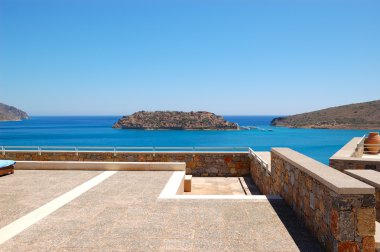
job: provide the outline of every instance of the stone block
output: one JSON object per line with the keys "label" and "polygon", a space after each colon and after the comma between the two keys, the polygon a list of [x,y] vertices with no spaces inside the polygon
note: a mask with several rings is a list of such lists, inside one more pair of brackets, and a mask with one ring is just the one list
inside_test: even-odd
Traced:
{"label": "stone block", "polygon": [[294,185],[295,181],[295,176],[293,172],[291,173],[290,174],[290,179],[291,185]]}
{"label": "stone block", "polygon": [[308,177],[306,177],[306,186],[308,191],[311,191],[312,189],[312,178]]}
{"label": "stone block", "polygon": [[349,211],[341,211],[343,212],[339,212],[339,228],[338,226],[339,234],[339,240],[344,241],[354,241],[355,239],[355,216],[353,212]]}
{"label": "stone block", "polygon": [[360,236],[373,236],[375,233],[375,223],[376,219],[375,214],[375,208],[359,208],[357,211],[357,220],[356,218],[357,224],[357,231]]}
{"label": "stone block", "polygon": [[376,206],[376,199],[374,195],[370,194],[368,195],[363,195],[363,197],[361,199],[361,203],[362,207],[367,207],[371,208]]}
{"label": "stone block", "polygon": [[237,161],[235,164],[236,169],[242,169],[243,167],[243,163],[241,161]]}
{"label": "stone block", "polygon": [[209,173],[216,173],[217,174],[218,173],[218,169],[214,167],[211,167],[208,169]]}
{"label": "stone block", "polygon": [[228,163],[232,162],[233,158],[232,155],[228,155],[224,157],[224,162]]}
{"label": "stone block", "polygon": [[344,242],[339,242],[338,245],[338,252],[359,252],[360,250],[359,246],[356,242],[346,241]]}
{"label": "stone block", "polygon": [[314,195],[311,191],[309,194],[310,202],[310,208],[314,210],[315,208],[315,204]]}
{"label": "stone block", "polygon": [[330,219],[329,224],[330,222],[330,228],[331,232],[336,239],[340,238],[339,237],[338,232],[339,216],[338,212],[334,209],[332,209],[332,211],[330,213]]}
{"label": "stone block", "polygon": [[363,237],[362,244],[363,242],[363,250],[361,251],[366,252],[371,252],[375,251],[375,240],[373,236],[368,236],[370,237]]}
{"label": "stone block", "polygon": [[355,199],[351,198],[342,197],[336,196],[338,197],[334,197],[332,201],[333,207],[339,211],[351,211],[352,208],[355,201]]}

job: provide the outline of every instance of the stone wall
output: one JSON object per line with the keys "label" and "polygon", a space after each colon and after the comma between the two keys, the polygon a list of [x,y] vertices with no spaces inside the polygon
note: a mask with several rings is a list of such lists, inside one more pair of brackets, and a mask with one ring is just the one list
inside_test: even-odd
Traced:
{"label": "stone wall", "polygon": [[364,183],[338,171],[330,168],[301,154],[286,148],[272,149],[271,158],[272,167],[271,171],[273,192],[280,195],[294,211],[310,231],[328,251],[375,251],[375,242],[374,238],[375,230],[375,201],[374,188]]}
{"label": "stone wall", "polygon": [[329,163],[330,166],[340,171],[342,171],[350,169],[370,169],[375,170],[380,172],[380,160],[370,160],[362,158],[345,158],[333,157],[335,158],[330,158]]}
{"label": "stone wall", "polygon": [[343,172],[344,170],[353,169],[370,169],[380,171],[380,159],[367,158],[363,158],[364,148],[363,146],[364,138],[355,137],[351,140],[339,150],[330,158],[329,163],[330,167],[332,167],[338,170]]}
{"label": "stone wall", "polygon": [[376,219],[379,223],[380,221],[380,173],[376,171],[370,170],[362,170],[355,169],[351,170],[345,170],[344,172],[350,176],[351,176],[372,186],[375,188],[376,208]]}
{"label": "stone wall", "polygon": [[[267,170],[265,166],[256,158],[253,156],[251,156],[250,169],[250,171],[251,177],[255,184],[263,195],[269,195],[273,194],[272,189],[272,182],[271,173],[270,169]],[[269,162],[269,166],[270,168],[270,164]]]}
{"label": "stone wall", "polygon": [[77,153],[73,152],[52,152],[8,152],[0,154],[0,159],[10,159],[18,161],[92,161],[143,162],[186,162],[186,173],[196,176],[248,176],[250,171],[250,160],[247,153],[241,152],[227,153],[201,152],[185,153],[166,152],[164,153],[145,153],[141,152],[137,153],[133,153],[121,152],[116,154],[109,152],[81,152]]}

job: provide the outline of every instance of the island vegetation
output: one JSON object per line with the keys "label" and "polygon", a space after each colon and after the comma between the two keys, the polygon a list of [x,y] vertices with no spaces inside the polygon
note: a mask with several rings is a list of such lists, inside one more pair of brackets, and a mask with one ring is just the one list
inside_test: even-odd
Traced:
{"label": "island vegetation", "polygon": [[204,111],[193,112],[171,111],[158,111],[152,112],[144,111],[140,111],[128,116],[124,116],[113,125],[113,128],[128,129],[158,130],[236,130],[240,127],[235,123],[226,121],[224,118],[213,113]]}
{"label": "island vegetation", "polygon": [[282,126],[296,128],[317,128],[340,129],[380,129],[380,100],[367,102],[352,104],[324,109],[312,112],[299,114],[286,117],[279,117],[272,120],[271,125],[278,126]]}
{"label": "island vegetation", "polygon": [[24,119],[28,119],[28,114],[25,112],[12,106],[7,105],[2,103],[0,103],[0,121],[19,121]]}

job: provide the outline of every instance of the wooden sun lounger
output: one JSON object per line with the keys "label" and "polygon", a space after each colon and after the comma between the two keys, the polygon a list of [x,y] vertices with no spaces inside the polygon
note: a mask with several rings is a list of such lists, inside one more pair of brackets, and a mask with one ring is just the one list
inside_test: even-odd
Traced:
{"label": "wooden sun lounger", "polygon": [[9,174],[13,174],[14,172],[14,164],[17,162],[10,160],[0,160],[0,176],[3,175]]}

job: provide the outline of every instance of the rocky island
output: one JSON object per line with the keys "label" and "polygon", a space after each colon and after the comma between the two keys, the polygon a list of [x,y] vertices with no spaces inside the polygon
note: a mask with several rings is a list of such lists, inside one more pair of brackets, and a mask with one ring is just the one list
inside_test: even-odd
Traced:
{"label": "rocky island", "polygon": [[380,129],[380,99],[375,101],[367,102],[347,105],[329,108],[307,113],[304,113],[286,117],[279,117],[272,120],[271,125],[295,128],[317,128],[340,129]]}
{"label": "rocky island", "polygon": [[154,112],[140,111],[128,116],[124,116],[113,125],[113,128],[128,129],[158,130],[236,130],[240,128],[236,123],[228,122],[224,118],[213,113],[204,111],[194,112],[168,111],[156,111]]}
{"label": "rocky island", "polygon": [[28,117],[27,113],[23,111],[12,106],[7,105],[2,103],[0,103],[0,121],[19,121],[24,119],[28,119]]}

